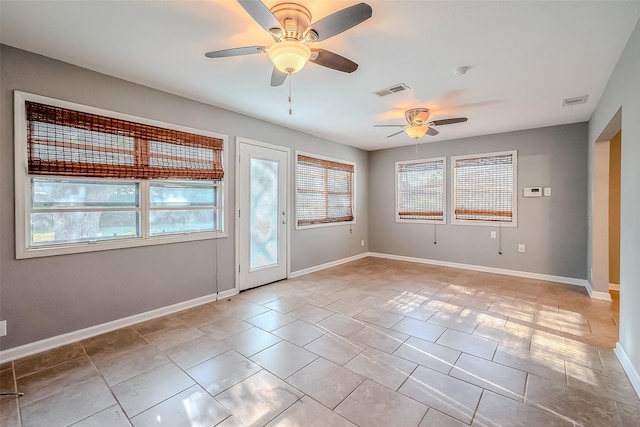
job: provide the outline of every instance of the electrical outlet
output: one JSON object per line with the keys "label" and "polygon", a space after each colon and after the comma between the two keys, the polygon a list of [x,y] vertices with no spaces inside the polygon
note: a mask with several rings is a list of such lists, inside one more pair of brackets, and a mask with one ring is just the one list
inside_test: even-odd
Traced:
{"label": "electrical outlet", "polygon": [[2,320],[4,321],[0,321],[0,337],[8,335],[7,334],[7,325],[6,320]]}
{"label": "electrical outlet", "polygon": [[364,247],[365,245],[365,240],[361,240],[361,246]]}
{"label": "electrical outlet", "polygon": [[497,234],[496,231],[491,231],[490,235],[491,239],[495,239],[497,238]]}
{"label": "electrical outlet", "polygon": [[524,253],[525,251],[525,244],[518,244],[518,252],[520,252]]}

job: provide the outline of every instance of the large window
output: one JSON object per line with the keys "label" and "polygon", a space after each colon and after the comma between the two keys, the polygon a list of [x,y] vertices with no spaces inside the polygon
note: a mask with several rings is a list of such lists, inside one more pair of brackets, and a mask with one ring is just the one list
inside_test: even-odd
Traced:
{"label": "large window", "polygon": [[416,222],[445,223],[444,207],[445,203],[445,158],[435,158],[430,159],[396,162],[396,222]]}
{"label": "large window", "polygon": [[453,179],[453,216],[452,223],[490,225],[517,226],[517,151],[502,152],[452,157]]}
{"label": "large window", "polygon": [[15,92],[16,130],[16,246],[18,258],[52,255],[212,238],[224,236],[223,193],[223,158],[225,137],[217,135],[69,103],[39,96]]}
{"label": "large window", "polygon": [[322,158],[297,152],[296,183],[296,211],[297,227],[304,227],[335,224],[353,223],[355,218],[354,199],[354,177],[355,167],[353,163],[337,161],[332,159]]}

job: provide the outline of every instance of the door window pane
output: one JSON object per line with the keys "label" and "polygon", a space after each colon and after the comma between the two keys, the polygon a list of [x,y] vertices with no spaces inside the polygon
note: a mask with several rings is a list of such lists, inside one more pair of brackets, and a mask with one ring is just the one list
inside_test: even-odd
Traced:
{"label": "door window pane", "polygon": [[278,263],[278,163],[273,161],[251,158],[250,207],[250,270],[261,269]]}

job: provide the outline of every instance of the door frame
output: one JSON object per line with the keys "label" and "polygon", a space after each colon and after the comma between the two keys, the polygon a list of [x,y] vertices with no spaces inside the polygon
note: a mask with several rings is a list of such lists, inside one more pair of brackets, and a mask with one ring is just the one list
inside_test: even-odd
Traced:
{"label": "door frame", "polygon": [[235,282],[235,290],[236,294],[240,294],[240,276],[239,272],[240,264],[240,221],[238,221],[238,214],[240,207],[240,145],[245,144],[252,145],[263,148],[284,152],[286,157],[286,164],[287,168],[286,173],[285,189],[287,220],[285,231],[286,252],[285,256],[286,268],[286,279],[290,278],[291,269],[290,256],[291,251],[290,246],[290,239],[292,219],[291,212],[292,201],[291,200],[291,173],[289,170],[291,166],[291,150],[290,148],[267,143],[242,137],[236,136],[235,141],[235,204],[233,213],[235,232],[235,268],[234,272]]}

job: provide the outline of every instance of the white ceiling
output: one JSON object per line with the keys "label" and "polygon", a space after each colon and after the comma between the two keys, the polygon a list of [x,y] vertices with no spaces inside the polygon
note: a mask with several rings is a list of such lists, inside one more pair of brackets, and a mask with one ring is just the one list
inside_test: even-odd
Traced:
{"label": "white ceiling", "polygon": [[[357,62],[360,68],[351,75],[310,64],[292,77],[293,115],[288,115],[288,85],[270,87],[271,64],[266,54],[216,59],[205,58],[204,52],[234,47],[271,44],[273,40],[235,0],[167,1],[16,1],[0,0],[1,43],[217,106],[367,150],[413,144],[405,134],[386,138],[394,129],[372,127],[376,124],[404,123],[404,110],[416,107],[430,107],[433,119],[466,116],[469,122],[439,127],[440,135],[421,139],[427,142],[584,121],[589,119],[629,36],[640,16],[640,1],[449,1],[365,0],[373,8],[373,17],[356,27],[313,46],[333,51]],[[312,14],[314,21],[359,1],[354,0],[299,0]],[[372,93],[399,83],[406,83],[411,90],[380,98]],[[562,99],[589,94],[587,104],[562,108]],[[452,71],[461,66],[471,66],[466,75],[457,75]],[[263,0],[269,8],[282,0]]]}

